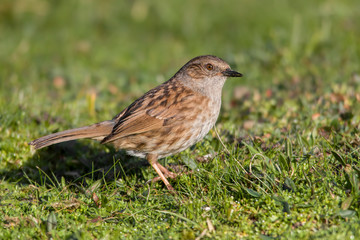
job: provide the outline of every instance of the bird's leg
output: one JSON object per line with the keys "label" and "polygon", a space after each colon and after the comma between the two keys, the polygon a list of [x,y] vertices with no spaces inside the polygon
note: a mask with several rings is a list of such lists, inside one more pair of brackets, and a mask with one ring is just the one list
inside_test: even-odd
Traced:
{"label": "bird's leg", "polygon": [[179,174],[170,171],[159,163],[158,161],[157,164],[160,170],[161,170],[165,177],[175,179],[178,175]]}
{"label": "bird's leg", "polygon": [[[170,178],[175,179],[179,174],[169,171],[168,169],[163,166],[158,162],[157,163],[158,168],[159,168],[162,172],[166,178]],[[152,179],[151,182],[156,182],[162,179],[160,177],[156,177]]]}
{"label": "bird's leg", "polygon": [[159,166],[160,165],[162,169],[163,168],[165,167],[161,166],[157,161],[157,157],[158,158],[156,154],[147,154],[147,159],[148,161],[158,174],[161,179],[164,183],[168,190],[172,192],[175,192],[174,188],[172,187],[164,175]]}

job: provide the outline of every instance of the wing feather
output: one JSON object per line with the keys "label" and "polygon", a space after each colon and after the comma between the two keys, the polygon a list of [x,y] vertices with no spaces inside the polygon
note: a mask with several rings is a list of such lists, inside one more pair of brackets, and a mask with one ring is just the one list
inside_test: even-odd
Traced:
{"label": "wing feather", "polygon": [[[160,85],[159,87],[149,92],[137,100],[116,117],[117,122],[112,131],[101,143],[111,142],[126,136],[138,134],[162,128],[165,125],[169,126],[181,123],[187,118],[193,118],[194,114],[188,115],[189,105],[200,98],[204,98],[203,100],[207,99],[205,96],[195,95],[193,91],[183,86],[166,86]],[[198,108],[194,108],[194,111],[202,110]]]}
{"label": "wing feather", "polygon": [[[193,116],[189,115],[189,104],[194,104],[196,101],[208,99],[204,96],[200,95],[195,95],[193,91],[185,87],[160,85],[159,87],[147,93],[142,97],[137,100],[116,117],[117,122],[112,131],[101,143],[111,142],[130,135],[139,134],[158,129],[164,126],[169,126],[182,123],[187,118],[193,118]],[[194,111],[201,110],[195,107]]]}

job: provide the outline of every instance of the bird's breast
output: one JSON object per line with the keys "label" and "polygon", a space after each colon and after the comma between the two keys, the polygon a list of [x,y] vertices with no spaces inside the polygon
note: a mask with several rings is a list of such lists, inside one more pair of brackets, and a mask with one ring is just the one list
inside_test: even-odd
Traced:
{"label": "bird's breast", "polygon": [[205,136],[215,124],[219,115],[220,110],[221,106],[221,100],[218,101],[210,100],[207,107],[202,108],[202,115],[201,113],[199,117],[198,115],[197,123],[193,125],[193,132],[197,135],[195,143],[199,141],[205,137]]}
{"label": "bird's breast", "polygon": [[145,157],[147,153],[155,154],[162,158],[182,151],[202,140],[215,124],[219,114],[220,110],[221,101],[215,101],[209,98],[201,98],[199,97],[190,104],[179,111],[176,116],[171,117],[161,128],[139,134],[129,136],[120,141],[119,142],[119,147],[127,150],[130,155],[141,157]]}

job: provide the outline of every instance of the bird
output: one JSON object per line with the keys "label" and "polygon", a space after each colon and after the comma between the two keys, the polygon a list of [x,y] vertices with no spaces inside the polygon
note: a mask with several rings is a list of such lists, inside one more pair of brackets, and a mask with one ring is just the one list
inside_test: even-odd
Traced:
{"label": "bird", "polygon": [[36,149],[40,149],[57,143],[86,138],[98,140],[102,144],[113,144],[115,148],[124,150],[130,155],[146,159],[157,173],[169,191],[176,192],[166,178],[175,178],[177,174],[170,171],[159,163],[158,159],[178,153],[190,147],[203,139],[214,126],[220,114],[222,89],[227,78],[232,77],[242,77],[242,73],[232,70],[227,62],[220,58],[212,55],[204,55],[193,58],[177,71],[174,76],[160,85],[152,89],[136,100],[112,119],[104,121],[87,126],[63,131],[44,136],[30,142],[29,145]]}

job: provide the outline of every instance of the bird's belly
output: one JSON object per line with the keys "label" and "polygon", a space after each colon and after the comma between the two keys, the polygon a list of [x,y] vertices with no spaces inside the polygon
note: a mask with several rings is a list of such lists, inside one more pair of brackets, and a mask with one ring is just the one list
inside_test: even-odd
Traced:
{"label": "bird's belly", "polygon": [[145,158],[148,153],[155,154],[160,158],[169,156],[182,151],[190,147],[203,139],[214,125],[217,119],[219,113],[220,107],[212,105],[213,108],[211,113],[207,115],[203,114],[198,114],[195,118],[189,119],[185,122],[181,122],[167,127],[164,126],[161,128],[137,135],[129,136],[124,139],[120,139],[118,146],[120,148],[126,150],[129,155]]}
{"label": "bird's belly", "polygon": [[[133,136],[132,139],[130,137],[124,141],[123,140],[121,146],[117,146],[125,150],[126,150],[128,154],[134,156],[138,157],[145,158],[148,153],[157,154],[159,158],[166,157],[182,151],[190,147],[198,142],[204,138],[209,131],[214,125],[216,120],[211,119],[207,119],[207,121],[196,121],[191,124],[187,125],[179,125],[179,127],[175,128],[172,125],[172,131],[167,131],[166,127],[165,129],[160,129],[156,132],[152,131],[147,134],[143,134],[140,136]],[[128,143],[124,145],[124,142]]]}

